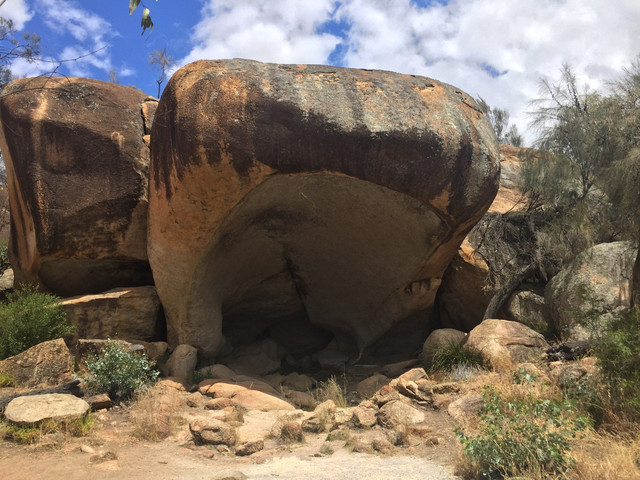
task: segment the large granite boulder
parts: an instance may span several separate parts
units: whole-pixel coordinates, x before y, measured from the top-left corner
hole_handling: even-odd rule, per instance
[[[250,342],[278,323],[294,321],[309,329],[322,329],[335,337],[341,349],[355,358],[399,321],[432,306],[442,273],[465,236],[490,205],[497,191],[499,174],[498,147],[491,126],[472,98],[453,87],[427,78],[379,71],[354,70],[328,66],[279,65],[240,60],[195,62],[175,72],[160,101],[152,129],[149,210],[149,258],[167,319],[170,344],[187,343],[198,347],[202,361],[216,356],[227,340],[233,347]],[[287,348],[304,356],[305,352],[289,338]]]
[[[42,78],[17,79],[4,89],[0,98],[0,145],[6,166],[9,188],[11,219],[10,259],[14,270],[16,283],[26,282],[38,284],[62,296],[69,296],[102,292],[116,287],[153,284],[146,253],[148,148],[143,137],[149,133],[145,128],[144,111],[151,116],[155,100],[132,88],[84,78]]]
[[[630,295],[632,274],[638,250],[636,245],[629,242],[614,242],[597,245],[584,251],[552,278],[545,288],[545,301],[557,330],[566,338],[572,340],[585,340],[593,334],[598,334],[613,316],[628,313],[630,306]]]
[[[83,417],[89,412],[90,406],[85,400],[69,394],[57,394],[45,394],[17,397],[9,402],[4,412],[4,416],[9,422],[21,425],[34,425],[48,419],[59,421],[70,420]]]

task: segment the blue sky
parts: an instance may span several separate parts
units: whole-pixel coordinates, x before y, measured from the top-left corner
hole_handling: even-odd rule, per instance
[[[107,80],[114,69],[123,85],[134,85],[155,96],[157,72],[148,67],[148,56],[152,51],[164,48],[181,65],[202,58],[227,58],[238,57],[282,63],[326,63],[357,68],[375,68],[427,76],[453,84],[474,96],[480,95],[492,105],[507,109],[529,142],[535,137],[528,129],[528,102],[539,95],[539,82],[542,77],[555,79],[563,62],[571,63],[581,83],[601,89],[640,53],[640,0],[634,0],[206,0],[144,0],[134,16],[128,16],[128,0],[7,0],[0,8],[0,16],[12,18],[19,29],[39,34],[42,38],[43,57],[56,60],[69,59],[99,49],[98,53],[61,65],[59,73]],[[34,75],[51,68],[46,64],[29,65],[19,62],[12,66],[17,75]],[[140,16],[143,5],[150,8],[155,27],[153,33],[141,35]]]

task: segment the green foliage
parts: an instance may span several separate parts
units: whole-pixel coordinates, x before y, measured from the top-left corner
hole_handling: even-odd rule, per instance
[[[15,387],[16,385],[15,379],[10,375],[6,374],[0,374],[0,388],[5,387]]]
[[[509,120],[510,114],[506,109],[492,108],[482,97],[478,97],[476,101],[481,111],[487,115],[491,123],[499,143],[507,144],[519,147],[523,145],[523,138],[519,133],[516,125],[514,124],[509,125]]]
[[[596,340],[594,352],[598,360],[602,375],[610,385],[613,398],[621,407],[629,409],[640,417],[640,311],[636,308],[630,313],[613,319],[608,325],[605,333]]]
[[[472,348],[466,347],[455,341],[451,341],[437,349],[433,356],[429,369],[431,372],[438,371],[450,371],[459,366],[486,368],[486,361],[481,352]]]
[[[91,356],[85,361],[90,374],[84,380],[90,389],[107,394],[114,400],[130,399],[134,393],[144,391],[157,380],[159,372],[154,369],[154,364],[145,355],[129,351],[123,343],[110,340],[102,352],[98,355]]]
[[[11,267],[9,260],[8,251],[8,246],[6,242],[1,242],[0,245],[0,273],[2,273]]]
[[[503,396],[492,387],[486,387],[483,397],[484,403],[478,413],[480,419],[478,436],[467,435],[457,428],[456,434],[463,446],[464,455],[477,467],[478,473],[484,478],[502,478],[506,476],[533,474],[544,476],[565,472],[571,465],[571,459],[567,456],[570,449],[570,439],[590,425],[585,417],[576,414],[576,409],[573,403],[565,399],[539,399],[530,394],[523,398],[508,398]]]
[[[23,286],[18,290],[7,295],[7,301],[0,304],[0,360],[18,354],[35,345],[50,340],[67,337],[73,334],[74,328],[68,325],[65,313],[59,304],[60,298],[52,294],[40,292],[33,286]]]
[[[531,383],[538,381],[538,375],[534,373],[529,373],[523,368],[513,371],[513,379],[514,383],[520,385],[520,384]]]

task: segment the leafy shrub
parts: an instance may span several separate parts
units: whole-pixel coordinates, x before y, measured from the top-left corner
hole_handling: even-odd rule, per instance
[[[462,444],[465,456],[474,464],[475,471],[484,478],[499,478],[510,476],[533,474],[546,478],[551,474],[565,472],[571,465],[571,460],[568,456],[570,445],[570,438],[575,437],[577,432],[585,429],[590,424],[586,418],[578,415],[572,402],[565,399],[539,399],[530,394],[522,398],[505,398],[492,387],[486,387],[483,397],[484,405],[478,412],[479,418],[479,434],[475,436],[467,435],[457,428],[456,433]]]
[[[636,309],[629,314],[615,318],[608,325],[604,333],[596,340],[594,352],[598,360],[602,375],[610,386],[613,399],[618,402],[621,407],[629,409],[640,417],[640,370],[638,366],[640,362],[640,310]]]
[[[7,301],[0,304],[0,360],[20,353],[33,346],[46,341],[69,336],[73,334],[74,328],[67,323],[65,312],[59,304],[61,299],[54,295],[37,291],[36,286],[25,286],[7,296]]]
[[[134,393],[144,391],[155,382],[160,373],[153,368],[154,364],[143,354],[129,351],[123,343],[109,340],[101,354],[91,356],[85,361],[90,374],[84,380],[90,389],[107,394],[114,400],[130,399]]]
[[[481,352],[472,348],[465,347],[457,342],[451,341],[436,350],[433,356],[430,367],[430,372],[439,371],[450,371],[459,366],[486,368],[486,361]]]

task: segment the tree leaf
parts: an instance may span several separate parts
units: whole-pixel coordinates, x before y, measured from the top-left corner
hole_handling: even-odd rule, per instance
[[[129,5],[129,15],[131,15],[137,8],[140,2],[140,0],[130,0]]]
[[[141,26],[144,28],[141,34],[142,36],[148,27],[150,29],[150,33],[152,33],[154,26],[150,16],[150,11],[148,8],[144,8],[142,15]]]

